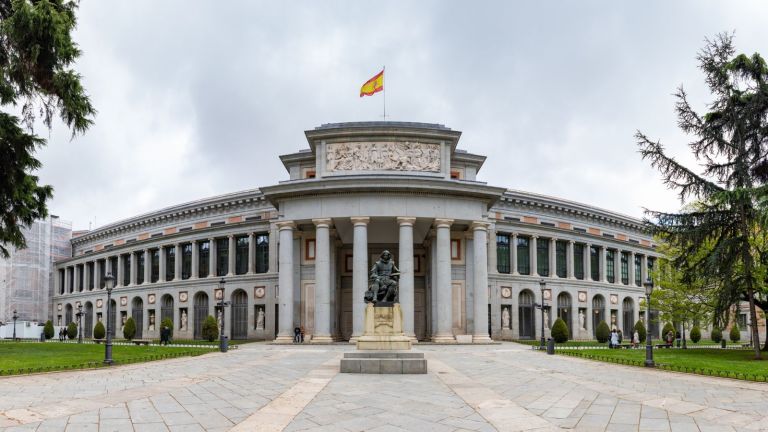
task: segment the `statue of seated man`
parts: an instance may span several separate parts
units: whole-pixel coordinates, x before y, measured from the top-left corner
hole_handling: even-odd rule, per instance
[[[365,298],[365,303],[377,303],[381,302],[394,303],[399,302],[398,293],[398,284],[399,270],[395,265],[390,252],[386,250],[381,253],[379,260],[372,266],[370,271],[369,282],[370,280],[369,289],[366,293]]]

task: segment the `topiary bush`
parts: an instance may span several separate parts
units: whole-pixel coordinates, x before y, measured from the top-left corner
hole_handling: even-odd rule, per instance
[[[105,328],[102,322],[98,321],[94,327],[93,332],[93,338],[97,340],[100,340],[104,338],[106,334]]]
[[[646,334],[646,329],[643,322],[639,320],[635,323],[634,329],[638,334],[638,338],[639,338],[638,342],[643,342],[646,340],[647,332]]]
[[[218,325],[216,320],[212,315],[208,315],[205,320],[202,327],[202,337],[210,342],[212,342],[217,339],[218,333]]]
[[[54,332],[54,327],[51,320],[47,320],[45,324],[44,329],[44,333],[45,339],[52,339],[54,335],[55,331]]]
[[[169,339],[173,337],[173,323],[172,319],[168,318],[165,319],[161,321],[161,330],[163,327],[167,327],[170,331],[169,335]]]
[[[68,339],[73,339],[77,337],[78,331],[77,325],[73,322],[71,322],[67,327],[67,335]]]
[[[568,341],[569,337],[569,330],[565,322],[560,318],[558,318],[553,325],[551,330],[551,334],[556,343],[563,343]]]
[[[123,328],[123,334],[124,338],[128,340],[132,340],[134,337],[136,333],[136,326],[135,322],[132,317],[128,317],[126,321]]]
[[[598,342],[603,343],[607,342],[610,335],[610,329],[605,321],[603,319],[598,325],[595,332],[595,336]]]
[[[676,333],[674,327],[671,323],[666,323],[663,328],[661,336],[663,340],[666,340],[667,336],[668,333],[671,332],[676,335]]]
[[[712,330],[710,336],[712,341],[716,343],[720,343],[722,339],[722,332],[719,328],[715,327],[714,326]]]
[[[698,326],[694,326],[691,330],[689,335],[692,342],[697,343],[701,340],[701,332]]]
[[[740,330],[738,324],[734,323],[730,330],[729,337],[732,342],[738,342],[740,339]]]

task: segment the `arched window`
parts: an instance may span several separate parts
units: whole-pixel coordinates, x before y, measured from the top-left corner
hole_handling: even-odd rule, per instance
[[[172,296],[166,293],[161,299],[161,323],[167,319],[169,319],[173,324],[174,316],[174,300]]]
[[[143,338],[143,302],[142,298],[138,297],[134,297],[133,301],[132,299],[131,315],[135,323],[136,329],[135,338],[139,339]]]
[[[623,311],[622,322],[623,326],[624,336],[631,339],[633,335],[634,331],[634,302],[630,297],[626,297],[623,301]]]
[[[84,314],[84,323],[83,334],[85,338],[92,338],[92,333],[94,324],[93,321],[93,304],[89,301],[85,303]]]
[[[569,336],[572,335],[571,308],[571,296],[566,292],[561,292],[557,298],[557,316],[565,322],[568,328],[569,332]]]
[[[534,302],[534,297],[531,291],[525,290],[520,292],[518,305],[519,333],[519,337],[522,339],[535,339],[535,325]]]
[[[247,339],[248,317],[248,300],[246,292],[239,289],[233,292],[231,302],[231,333],[232,339]]]
[[[69,324],[73,322],[73,308],[71,304],[67,304],[65,308],[65,321],[63,324],[64,326],[68,326]]]
[[[203,339],[202,332],[203,323],[209,313],[208,296],[205,292],[198,292],[194,298],[194,339]]]
[[[115,334],[116,327],[117,305],[116,301],[113,298],[110,302],[108,321],[109,330],[112,338],[114,338]]]
[[[593,336],[600,322],[605,321],[605,300],[603,296],[598,294],[593,297],[592,304],[592,324]]]

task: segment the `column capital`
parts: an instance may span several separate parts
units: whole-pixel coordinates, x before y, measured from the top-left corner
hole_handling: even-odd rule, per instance
[[[576,243],[575,240],[569,240],[569,242],[572,246],[573,245]]]
[[[482,221],[473,221],[470,226],[470,230],[475,231],[482,230],[484,231],[488,229],[490,225],[489,223]]]
[[[228,237],[230,239],[232,239],[236,236],[233,234],[229,234]]]
[[[412,226],[415,224],[416,218],[414,217],[397,217],[397,221],[400,226],[406,225],[410,225]]]
[[[280,221],[275,223],[275,224],[280,231],[285,230],[293,230],[296,228],[296,224],[292,221]]]
[[[316,219],[312,219],[313,224],[317,227],[320,228],[320,227],[329,228],[332,224],[332,220],[329,218],[320,218]]]
[[[447,228],[451,226],[452,225],[454,221],[453,219],[437,218],[435,219],[434,220],[434,225],[436,228],[441,227]]]
[[[351,222],[356,226],[365,225],[367,225],[370,221],[370,217],[358,216],[354,217],[350,217]]]

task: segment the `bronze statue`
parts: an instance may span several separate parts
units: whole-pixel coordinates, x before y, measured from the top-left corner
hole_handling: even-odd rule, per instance
[[[372,266],[369,276],[369,289],[365,294],[365,302],[377,304],[382,303],[390,304],[399,302],[398,281],[400,273],[393,260],[390,252],[386,250],[381,253],[379,260]]]

